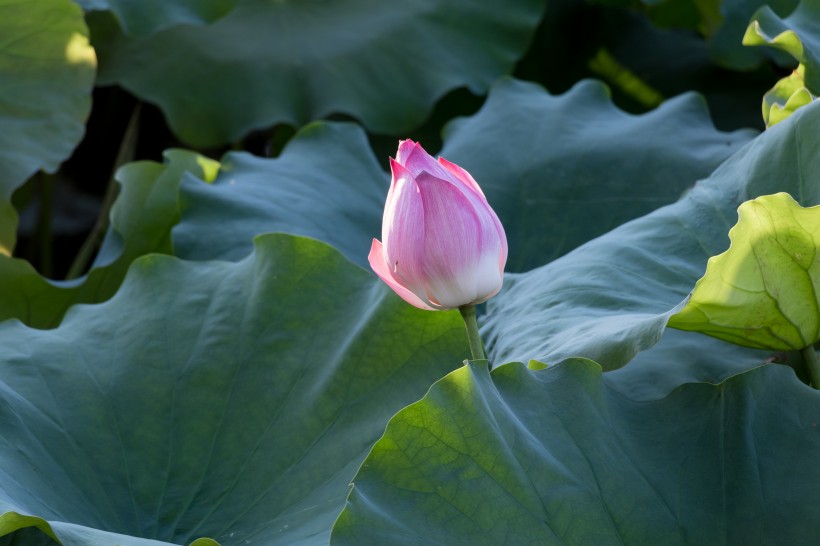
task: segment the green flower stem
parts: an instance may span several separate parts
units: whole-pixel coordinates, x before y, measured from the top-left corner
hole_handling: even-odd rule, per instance
[[[805,367],[809,374],[811,385],[816,389],[820,389],[820,362],[818,359],[817,353],[812,344],[800,350],[804,361]]]
[[[472,360],[486,360],[484,351],[478,328],[476,317],[476,306],[471,304],[458,307],[465,322],[468,340],[472,356]]]
[[[102,207],[96,222],[74,259],[66,275],[67,280],[75,279],[83,274],[89,266],[94,256],[99,249],[109,224],[109,216],[119,191],[119,186],[115,178],[116,171],[123,165],[133,160],[138,136],[139,121],[141,106],[137,103],[127,126],[116,158],[103,201]]]
[[[38,216],[37,238],[39,251],[38,255],[39,269],[40,273],[47,277],[53,277],[53,248],[52,244],[53,236],[53,227],[52,223],[53,215],[54,193],[55,175],[40,171],[37,176],[37,181],[39,186],[40,198],[40,204]]]

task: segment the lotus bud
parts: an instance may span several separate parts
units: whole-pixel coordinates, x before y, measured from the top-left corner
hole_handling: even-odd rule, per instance
[[[436,310],[452,309],[484,302],[501,289],[508,249],[504,229],[477,183],[466,170],[442,158],[434,159],[416,142],[405,140],[400,142],[396,158],[391,160],[392,178],[383,216],[382,241],[373,240],[368,262],[376,274],[407,302],[421,309]]]

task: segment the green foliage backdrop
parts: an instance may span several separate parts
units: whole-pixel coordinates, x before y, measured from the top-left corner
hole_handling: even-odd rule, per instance
[[[793,452],[775,447],[799,440],[800,451],[816,453],[820,446],[818,394],[784,368],[759,368],[718,385],[688,384],[657,402],[636,402],[607,387],[595,362],[571,359],[552,369],[533,372],[514,362],[487,373],[486,367],[470,364],[439,381],[423,399],[395,416],[359,471],[351,497],[334,530],[332,544],[450,544],[454,545],[535,544],[644,544],[793,543],[816,542],[820,532],[811,522],[817,510],[819,472],[791,464]],[[785,412],[800,417],[783,422],[779,417]]]
[[[79,142],[91,104],[90,92],[94,82],[96,67],[95,51],[88,44],[88,31],[80,9],[69,0],[32,0],[26,3],[15,0],[1,0],[0,5],[0,86],[3,90],[3,99],[0,105],[0,165],[2,169],[0,180],[0,253],[9,255],[14,247],[18,217],[10,202],[12,192],[38,170],[53,172]]]
[[[211,25],[177,25],[144,37],[125,36],[108,13],[92,19],[100,55],[100,83],[121,85],[162,108],[170,124],[183,140],[196,146],[213,146],[242,137],[247,131],[281,122],[300,124],[333,113],[348,113],[379,133],[406,130],[424,119],[434,101],[453,88],[464,86],[482,94],[493,80],[507,72],[526,46],[544,4],[543,0],[459,0],[455,2],[423,1],[389,5],[379,0],[299,3],[242,0],[232,12]],[[495,17],[502,10],[506,16]]]
[[[0,544],[166,546],[457,544],[810,544],[820,542],[818,480],[820,402],[810,370],[817,333],[816,306],[806,304],[820,260],[814,227],[798,242],[782,219],[798,209],[803,226],[814,226],[820,200],[817,0],[644,1],[426,0],[394,6],[372,0],[334,2],[69,0],[0,1],[0,267]],[[408,137],[472,172],[505,225],[510,250],[503,290],[478,313],[492,369],[472,360],[458,312],[426,312],[409,307],[373,274],[365,261],[371,240],[378,236],[390,177],[387,158]],[[728,250],[731,236],[736,253],[781,245],[799,266],[800,303],[782,314],[805,336],[786,346],[763,343],[737,345],[710,336],[718,322],[748,334],[748,304],[723,283],[705,299],[701,288],[733,267],[730,259],[709,259]],[[754,198],[782,217],[767,230],[749,231],[736,212]],[[707,313],[687,323],[692,308],[741,301],[726,317]],[[790,291],[767,284],[765,308],[783,310]],[[78,212],[89,199],[99,211],[97,219]],[[78,241],[67,225],[84,224]]]

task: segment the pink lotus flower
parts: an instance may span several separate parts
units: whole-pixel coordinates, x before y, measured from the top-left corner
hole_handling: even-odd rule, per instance
[[[475,180],[462,168],[441,158],[436,161],[418,144],[408,139],[400,142],[395,161],[391,158],[392,179],[384,211],[381,242],[374,238],[369,256],[369,263],[376,274],[407,302],[421,309],[436,310],[450,309],[486,301],[501,289],[508,249],[504,229]]]

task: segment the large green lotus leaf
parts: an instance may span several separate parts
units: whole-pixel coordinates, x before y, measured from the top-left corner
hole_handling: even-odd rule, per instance
[[[177,136],[195,146],[213,146],[232,141],[255,129],[283,123],[300,126],[333,113],[345,113],[362,121],[371,131],[392,134],[410,129],[425,119],[434,103],[448,91],[462,86],[482,95],[494,80],[510,71],[527,46],[544,7],[545,0],[429,0],[388,4],[380,0],[341,0],[333,2],[272,2],[268,0],[240,0],[235,9],[215,23],[204,26],[181,25],[144,37],[125,37],[109,17],[92,17],[92,38],[100,56],[100,83],[118,84],[162,109]]]
[[[717,384],[685,384],[663,399],[638,403],[611,388],[595,362],[573,359],[551,369],[534,372],[514,362],[487,373],[486,367],[474,364],[457,370],[435,384],[422,400],[397,413],[359,470],[346,506],[335,525],[331,541],[332,546],[405,545],[596,545],[815,544],[820,542],[820,527],[813,525],[820,502],[820,468],[814,463],[820,455],[820,394],[801,383],[787,366],[764,366]]]
[[[442,156],[467,168],[476,178],[504,224],[511,250],[507,270],[520,271],[540,265],[628,220],[677,200],[683,191],[707,175],[756,134],[749,130],[726,133],[715,130],[701,98],[691,94],[672,99],[656,110],[641,116],[628,115],[613,105],[603,84],[586,80],[562,96],[551,96],[538,85],[507,79],[495,84],[484,107],[475,115],[448,126]],[[222,159],[222,170],[213,185],[198,184],[189,177],[182,188],[183,216],[173,233],[176,254],[189,259],[238,259],[248,254],[254,234],[280,230],[327,240],[364,268],[372,237],[380,237],[382,212],[390,178],[372,155],[363,130],[351,125],[318,123],[301,130],[278,159],[261,159],[231,152]]]
[[[804,79],[806,87],[815,95],[820,94],[820,30],[816,24],[820,17],[820,0],[802,0],[788,17],[780,17],[768,6],[759,9],[748,26],[744,39],[744,44],[753,46],[768,45],[786,52],[805,67]]]
[[[288,144],[279,159],[263,159],[244,153],[228,153],[222,158],[220,172],[212,184],[204,184],[192,176],[183,181],[181,194],[182,220],[173,230],[175,254],[183,258],[200,260],[215,259],[240,260],[252,250],[252,239],[257,234],[280,231],[313,237],[330,243],[354,262],[368,269],[367,258],[373,236],[380,238],[382,213],[390,178],[374,157],[363,130],[354,124],[315,122],[304,128]]]
[[[176,25],[200,25],[212,23],[229,13],[236,5],[239,0],[76,0],[86,11],[103,10],[109,10],[114,13],[126,34],[141,36],[148,35]]]
[[[132,163],[122,168],[116,175],[122,189],[111,212],[111,228],[93,267],[86,276],[71,282],[54,281],[43,277],[25,260],[0,256],[0,283],[4,288],[4,295],[0,302],[0,320],[15,318],[33,327],[48,328],[56,326],[70,306],[77,303],[96,303],[110,298],[119,287],[131,262],[138,257],[151,252],[171,253],[170,229],[179,219],[178,190],[185,172],[206,181],[214,178],[218,164],[192,152],[172,150],[166,153],[166,165],[147,161]]]
[[[732,244],[726,252],[709,260],[705,276],[698,281],[685,307],[670,318],[669,326],[703,333],[744,346],[785,351],[802,349],[820,340],[820,222],[820,207],[802,208],[786,192],[760,197],[742,204],[738,210],[739,221],[728,233]]]
[[[663,378],[716,381],[761,362],[771,356],[681,331],[660,342],[668,319],[703,274],[709,257],[722,253],[728,246],[727,232],[737,221],[737,207],[749,199],[785,190],[805,206],[820,204],[820,156],[816,152],[820,143],[820,108],[813,104],[797,111],[793,116],[766,131],[721,165],[708,179],[700,182],[678,202],[613,230],[545,266],[526,273],[506,276],[504,291],[489,301],[483,327],[492,362],[539,360],[552,365],[568,357],[579,356],[594,359],[609,371],[633,361],[614,377],[623,377],[622,387],[634,396],[657,397],[676,385]],[[645,373],[661,378],[661,383],[634,382]]]
[[[614,105],[604,84],[587,79],[562,96],[552,96],[536,85],[507,79],[495,86],[484,108],[476,116],[459,120],[447,127],[441,155],[472,172],[500,217],[510,238],[509,271],[524,271],[542,265],[625,222],[673,202],[696,181],[711,174],[716,167],[755,136],[755,131],[720,132],[714,128],[702,97],[691,93],[672,98],[653,111],[639,116],[627,114]]]
[[[256,543],[274,546],[327,544],[331,525],[342,508],[351,478],[390,418],[397,410],[421,397],[431,383],[457,367],[468,353],[463,324],[457,312],[428,313],[407,305],[379,280],[351,263],[331,247],[314,240],[279,234],[258,237],[254,254],[240,262],[187,262],[155,254],[135,261],[116,296],[103,304],[74,307],[55,330],[32,330],[15,321],[0,322],[0,378],[0,423],[3,433],[0,443],[0,509],[48,521],[48,529],[67,546],[102,544],[186,544],[199,537],[209,537],[226,546]],[[0,531],[20,518],[6,515],[0,521]]]
[[[39,170],[54,172],[62,161],[67,158],[83,136],[85,121],[89,113],[96,69],[95,53],[88,43],[88,32],[81,9],[69,0],[0,0],[0,88],[2,92],[0,103],[0,220],[0,254],[11,255],[16,239],[17,215],[10,201],[13,191]]]

